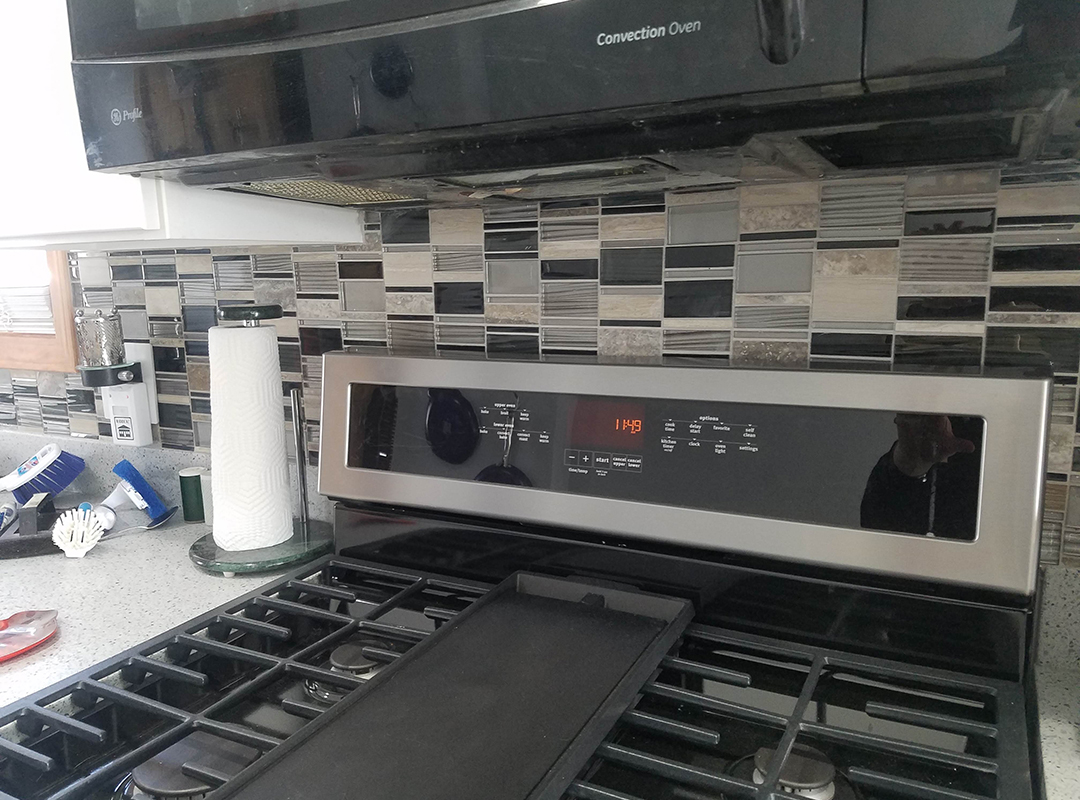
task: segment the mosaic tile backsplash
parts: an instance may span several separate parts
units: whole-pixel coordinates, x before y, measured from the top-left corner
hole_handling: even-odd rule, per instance
[[[76,306],[120,308],[126,339],[154,345],[162,447],[207,452],[211,435],[207,334],[219,305],[278,302],[287,315],[276,323],[284,388],[302,387],[309,421],[309,458],[314,461],[318,444],[322,353],[345,346],[421,356],[529,359],[580,357],[612,362],[684,362],[687,357],[729,364],[837,370],[890,369],[973,372],[1023,351],[1048,354],[1056,374],[1042,553],[1045,563],[1080,563],[1080,450],[1077,445],[1077,379],[1080,372],[1080,173],[1065,171],[1038,183],[992,170],[747,186],[716,191],[606,197],[454,209],[402,209],[366,215],[364,241],[323,247],[164,250],[70,254]],[[0,370],[0,423],[53,435],[107,437],[99,397],[74,375]]]

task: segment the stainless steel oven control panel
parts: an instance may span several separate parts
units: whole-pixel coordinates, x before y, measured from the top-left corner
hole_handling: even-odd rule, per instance
[[[320,490],[334,497],[397,503],[568,526],[624,535],[1027,592],[1034,586],[1048,393],[1047,381],[913,375],[867,375],[404,359],[328,354],[325,365]]]

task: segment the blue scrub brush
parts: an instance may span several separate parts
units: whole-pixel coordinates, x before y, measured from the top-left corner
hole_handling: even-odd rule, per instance
[[[19,505],[24,504],[35,494],[45,492],[55,496],[70,485],[85,467],[84,459],[60,449],[57,444],[49,444],[0,480],[0,490],[11,491]]]
[[[114,510],[124,504],[128,500],[137,507],[145,511],[150,518],[150,522],[144,527],[150,529],[161,526],[174,515],[178,507],[167,507],[138,470],[128,460],[123,460],[114,466],[113,471],[121,480],[109,497],[94,509],[102,518],[106,530],[110,530],[115,522]]]

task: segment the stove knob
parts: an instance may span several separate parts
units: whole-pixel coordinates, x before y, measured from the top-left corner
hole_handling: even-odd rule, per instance
[[[404,97],[409,91],[414,79],[413,67],[408,57],[402,48],[397,45],[390,45],[375,52],[372,57],[370,67],[370,77],[378,92],[389,99],[398,99]]]

